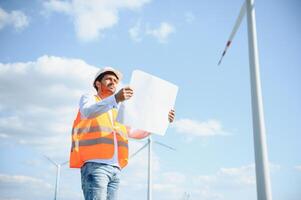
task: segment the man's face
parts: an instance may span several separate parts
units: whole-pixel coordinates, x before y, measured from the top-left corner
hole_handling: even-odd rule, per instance
[[[117,86],[119,81],[118,80],[116,76],[112,74],[105,74],[101,81],[102,82],[96,81],[96,85],[101,92],[102,94],[106,94],[110,95],[114,94],[116,90],[116,86]]]

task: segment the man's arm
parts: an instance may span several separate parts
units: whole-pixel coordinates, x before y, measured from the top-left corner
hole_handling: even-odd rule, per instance
[[[111,109],[118,106],[114,95],[108,97],[98,102],[95,101],[95,96],[93,95],[86,94],[81,97],[79,105],[80,111],[83,117],[88,118],[96,117],[97,116],[109,111]]]
[[[126,100],[131,98],[133,94],[133,90],[129,87],[125,87],[120,90],[120,91],[116,93],[118,94],[112,95],[98,102],[95,101],[95,97],[94,95],[86,94],[81,97],[79,105],[82,116],[86,118],[92,118],[107,112],[111,109],[113,108],[117,108],[118,103]]]

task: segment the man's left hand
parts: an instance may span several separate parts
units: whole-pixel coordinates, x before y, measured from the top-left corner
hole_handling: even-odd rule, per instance
[[[171,124],[174,120],[175,116],[175,109],[174,111],[173,109],[169,111],[168,118],[168,119]]]

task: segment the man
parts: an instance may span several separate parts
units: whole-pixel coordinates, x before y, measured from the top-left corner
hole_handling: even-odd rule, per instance
[[[83,95],[80,100],[79,111],[73,125],[72,134],[72,145],[70,157],[70,168],[81,168],[81,177],[83,193],[86,200],[116,200],[120,177],[120,170],[128,164],[128,137],[138,139],[146,138],[151,133],[141,130],[134,130],[116,121],[117,113],[117,104],[131,98],[133,94],[133,90],[128,87],[123,88],[115,94],[116,87],[122,78],[122,74],[118,71],[110,67],[105,67],[96,74],[93,85],[97,92],[97,95]],[[174,121],[175,113],[172,109],[168,114],[168,119],[170,123]]]

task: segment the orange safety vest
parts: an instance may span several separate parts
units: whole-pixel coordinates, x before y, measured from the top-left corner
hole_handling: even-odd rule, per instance
[[[125,126],[115,121],[117,114],[117,109],[113,108],[112,113],[113,123],[109,112],[104,113],[93,118],[85,119],[81,119],[81,115],[79,110],[75,120],[74,120],[72,132],[72,144],[69,163],[71,168],[81,168],[85,162],[85,161],[93,159],[111,159],[114,154],[114,132],[116,133],[116,137],[118,146],[118,158],[119,166],[122,168],[126,166],[128,162],[128,143],[127,130]],[[97,102],[102,100],[97,96],[95,96]]]

